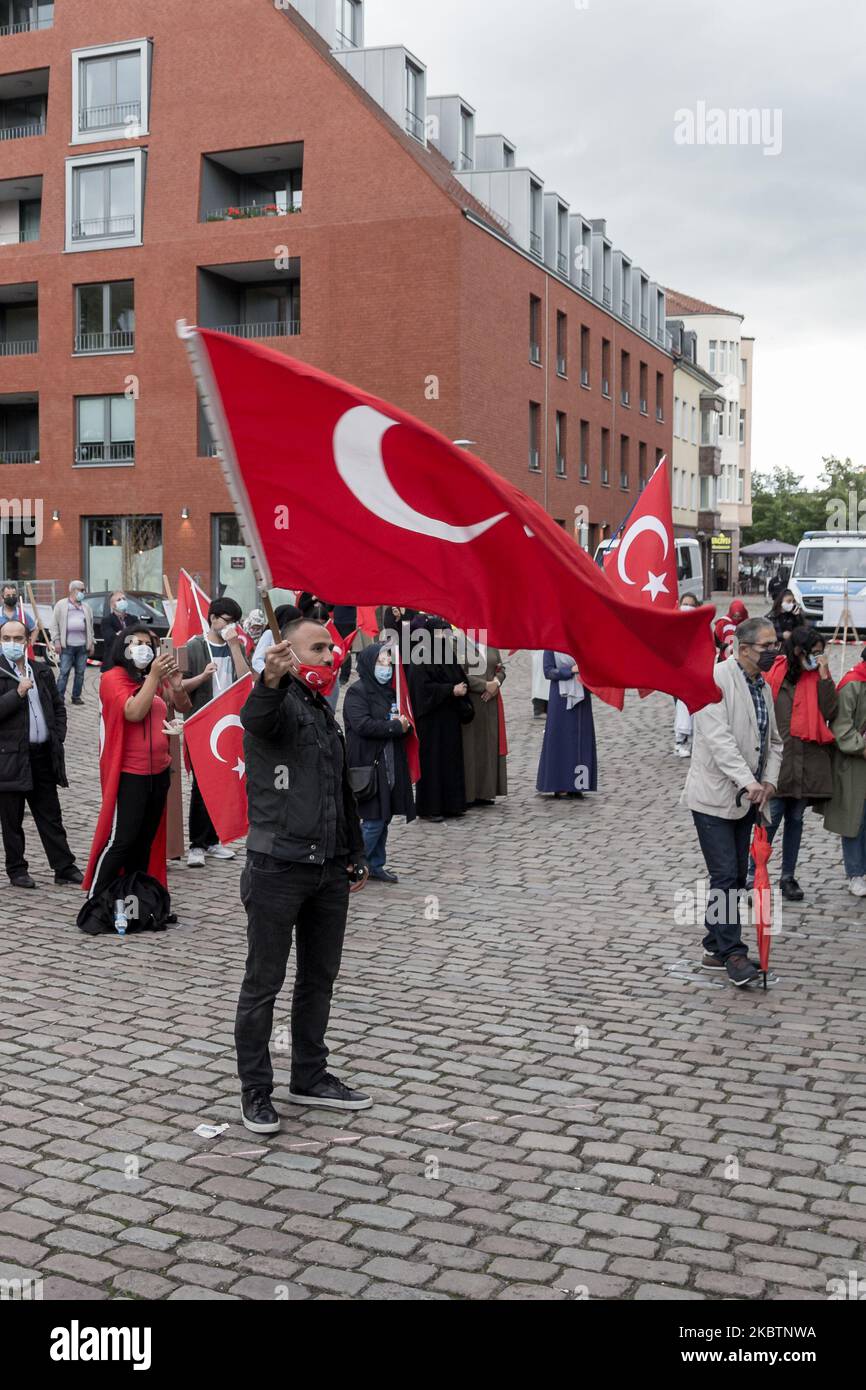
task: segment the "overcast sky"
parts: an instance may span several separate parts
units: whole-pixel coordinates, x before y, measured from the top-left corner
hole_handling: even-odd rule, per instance
[[[824,455],[849,456],[865,467],[863,398],[866,360],[866,160],[863,137],[866,126],[866,4],[861,0],[650,0],[366,0],[367,44],[403,42],[427,66],[429,94],[459,93],[476,108],[478,132],[501,132],[517,144],[519,164],[528,164],[579,213],[607,219],[609,235],[652,279],[745,315],[742,333],[755,337],[753,470],[785,464],[814,481]],[[764,155],[761,145],[676,144],[675,112],[697,111],[700,101],[710,108],[766,108],[769,143],[782,141],[778,155]]]

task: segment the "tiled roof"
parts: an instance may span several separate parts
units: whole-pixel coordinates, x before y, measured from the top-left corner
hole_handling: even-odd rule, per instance
[[[698,315],[702,314],[723,315],[744,318],[742,314],[712,305],[706,302],[681,293],[671,288],[666,288],[666,316],[670,318],[686,315]]]

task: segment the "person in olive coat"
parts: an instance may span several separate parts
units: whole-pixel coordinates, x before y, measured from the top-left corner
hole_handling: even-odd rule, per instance
[[[346,692],[343,711],[350,768],[376,768],[374,794],[358,801],[365,852],[371,879],[395,884],[399,878],[385,868],[388,827],[394,816],[405,816],[407,824],[417,818],[405,744],[410,727],[408,719],[397,713],[393,658],[388,646],[376,643],[361,651],[357,657],[358,679]]]
[[[866,727],[866,647],[860,661],[837,684],[838,712],[830,727],[834,735],[832,797],[824,806],[824,829],[842,836],[842,854],[849,890],[854,896],[866,897],[866,737],[863,732]]]
[[[63,822],[57,787],[67,785],[64,754],[67,720],[65,703],[47,664],[27,659],[27,631],[23,623],[15,619],[4,621],[0,627],[0,826],[5,852],[5,868],[13,887],[32,889],[37,886],[28,871],[23,824],[25,802],[30,809],[57,883],[81,884],[83,878],[69,846]]]

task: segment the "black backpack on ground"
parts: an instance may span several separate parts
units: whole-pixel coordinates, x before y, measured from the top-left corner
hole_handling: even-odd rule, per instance
[[[158,880],[144,872],[136,871],[117,879],[97,897],[87,899],[76,918],[79,929],[88,934],[114,933],[116,904],[119,899],[124,901],[128,921],[127,934],[144,931],[163,931],[176,918],[172,915],[170,896],[167,890]]]

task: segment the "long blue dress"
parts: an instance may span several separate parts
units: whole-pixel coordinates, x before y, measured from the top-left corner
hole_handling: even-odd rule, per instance
[[[571,666],[558,663],[554,651],[545,651],[543,660],[544,676],[551,681],[551,691],[537,781],[537,790],[542,793],[597,791],[597,756],[591,695],[587,690],[582,701],[569,710],[566,698],[560,693],[560,683],[571,678]]]

